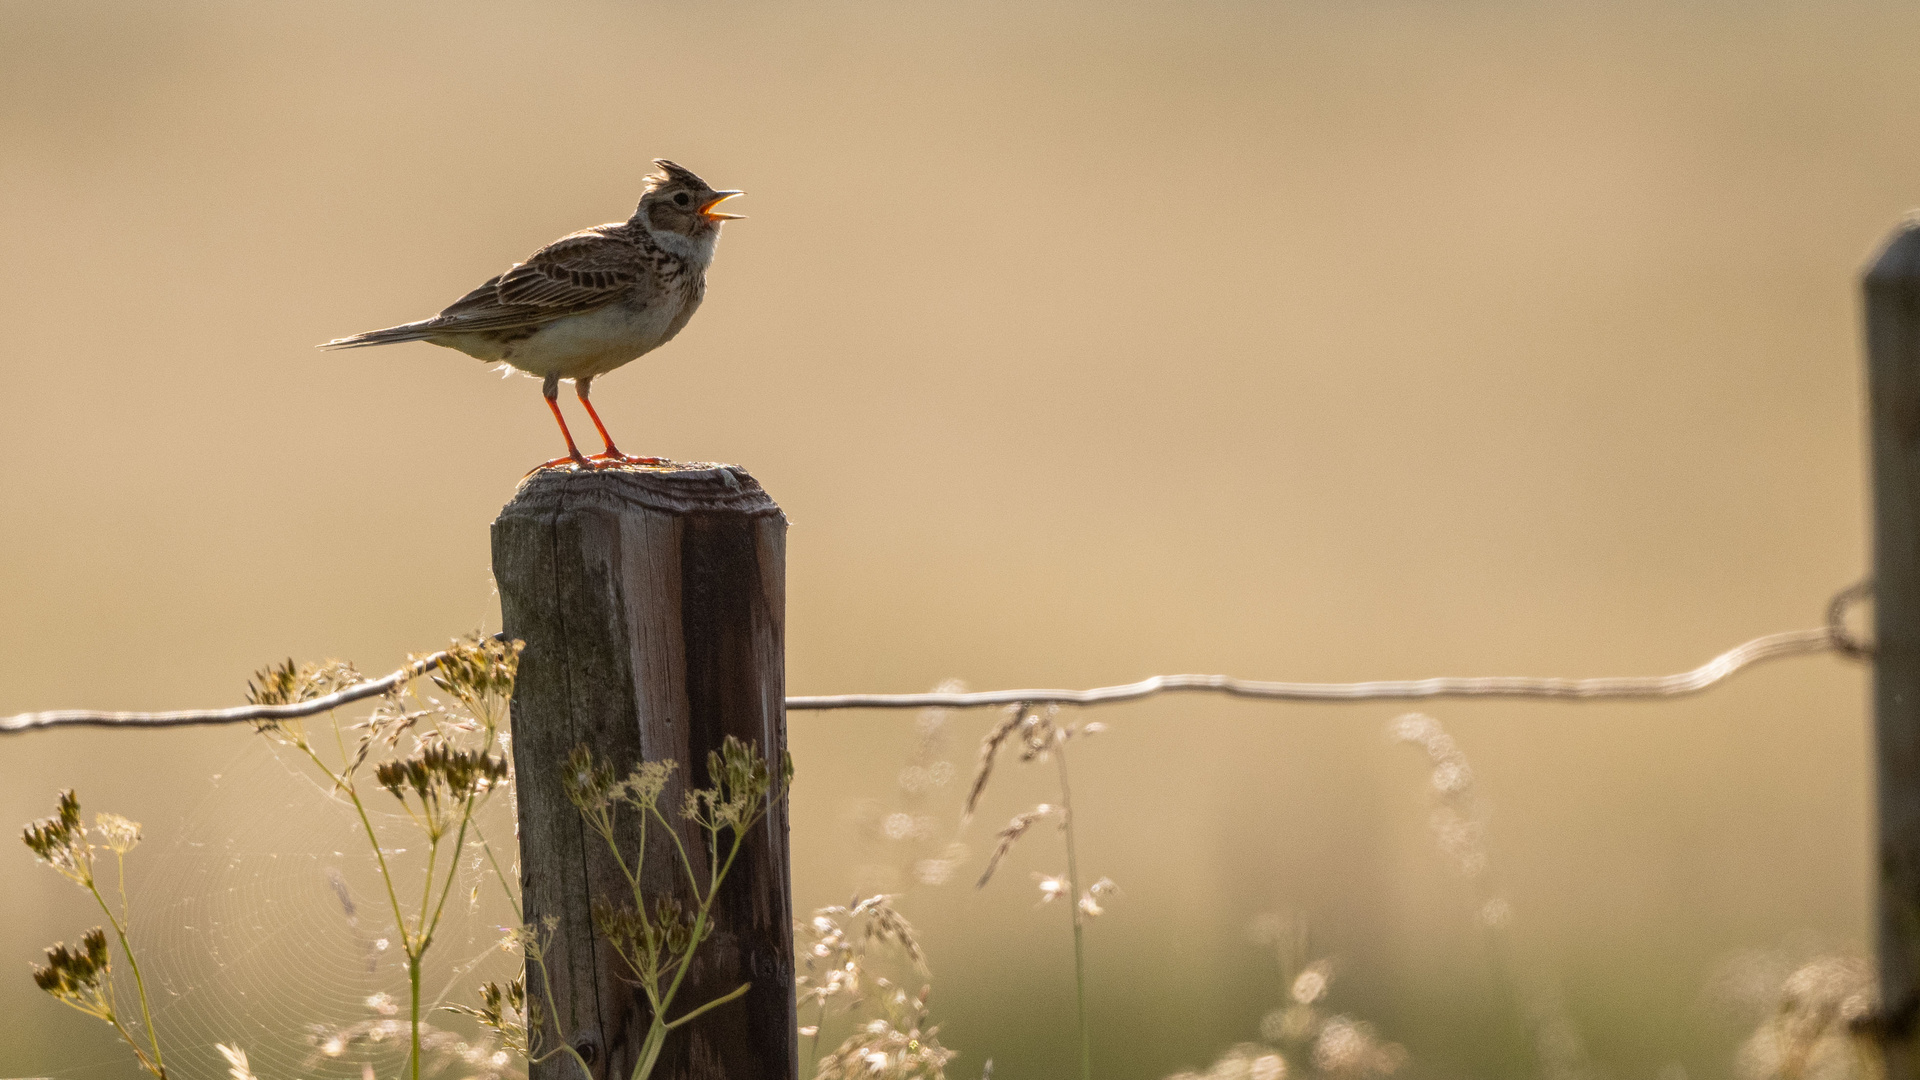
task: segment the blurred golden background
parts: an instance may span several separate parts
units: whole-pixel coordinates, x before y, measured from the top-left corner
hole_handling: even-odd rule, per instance
[[[554,236],[630,214],[651,157],[672,156],[718,186],[744,188],[697,318],[675,343],[597,383],[595,400],[627,452],[743,463],[790,514],[790,692],[1101,685],[1176,670],[1317,681],[1457,674],[1638,674],[1680,670],[1754,634],[1809,625],[1866,562],[1856,273],[1920,191],[1920,12],[1904,4],[1234,3],[749,4],[0,1],[0,519],[0,713],[63,706],[163,708],[235,703],[253,669],[282,657],[346,656],[377,672],[475,626],[498,627],[485,528],[524,471],[562,449],[533,383],[426,344],[322,355],[318,341],[428,315]],[[1450,704],[1432,708],[1473,762],[1517,968],[1558,1000],[1596,1076],[1729,1077],[1739,1036],[1710,987],[1742,948],[1864,950],[1869,810],[1863,669],[1823,657],[1779,663],[1680,704]],[[1084,866],[1125,891],[1088,933],[1099,1075],[1156,1078],[1251,1038],[1285,989],[1246,927],[1263,911],[1297,912],[1339,963],[1333,1001],[1409,1049],[1412,1077],[1526,1076],[1469,893],[1429,835],[1425,770],[1384,735],[1392,705],[1308,708],[1177,699],[1109,711],[1111,730],[1075,756]],[[131,885],[187,893],[187,856],[222,844],[266,858],[333,811],[239,729],[145,734],[47,732],[0,743],[0,824],[46,815],[60,786],[147,824]],[[1038,908],[1028,874],[1061,869],[1054,835],[1031,836],[988,890],[970,888],[991,829],[1049,790],[1033,769],[995,781],[955,882],[901,899],[923,933],[955,1076],[1056,1077],[1073,1067],[1071,956],[1063,907]],[[886,882],[890,848],[867,837],[919,735],[905,714],[795,715],[797,909]],[[0,862],[0,1075],[128,1077],[124,1053],[31,986],[25,962],[99,920],[18,846]],[[155,899],[162,972],[231,946],[176,919],[182,895]],[[948,719],[961,773],[989,714]],[[241,1012],[203,1041],[283,1039]],[[957,818],[958,782],[927,798],[942,837]],[[166,1014],[206,1030],[190,994]]]

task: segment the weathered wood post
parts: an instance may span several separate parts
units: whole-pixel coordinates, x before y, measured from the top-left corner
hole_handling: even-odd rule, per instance
[[[646,1000],[632,989],[630,971],[593,929],[592,901],[626,896],[625,884],[602,839],[587,830],[562,785],[563,766],[574,747],[584,743],[623,774],[642,759],[679,763],[660,805],[675,820],[687,789],[708,786],[707,756],[729,733],[758,746],[778,771],[786,749],[783,672],[785,517],[764,490],[742,470],[724,465],[538,472],[525,483],[492,525],[493,563],[507,635],[525,641],[512,706],[524,911],[528,925],[557,918],[545,959],[558,1009],[542,1036],[552,1048],[556,1025],[605,1080],[627,1080],[650,1022]],[[752,990],[672,1033],[653,1075],[661,1080],[786,1080],[797,1076],[787,800],[783,785],[719,893],[715,934],[701,949],[672,1011],[675,1017],[749,981]],[[677,853],[656,825],[641,863],[650,893],[691,902]],[[576,1063],[562,1054],[532,1068],[533,1080],[578,1078]],[[701,867],[704,836],[689,826],[681,836]],[[537,972],[529,970],[529,998],[540,1000]]]
[[[1920,221],[1910,220],[1892,235],[1864,278],[1868,354],[1867,375],[1874,506],[1873,559],[1875,614],[1874,694],[1877,796],[1877,952],[1881,999],[1877,1028],[1886,1050],[1887,1080],[1916,1080],[1920,1075],[1915,1039],[1920,1010]]]

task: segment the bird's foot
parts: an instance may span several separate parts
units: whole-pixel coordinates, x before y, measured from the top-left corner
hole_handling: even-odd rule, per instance
[[[565,467],[569,469],[592,469],[598,467],[589,459],[576,453],[570,456],[564,456],[549,460],[529,471],[526,475],[531,476],[535,473],[548,469]]]
[[[610,446],[605,452],[593,455],[590,460],[596,463],[593,467],[606,467],[622,465],[639,465],[658,466],[668,464],[668,460],[660,457],[626,455]]]

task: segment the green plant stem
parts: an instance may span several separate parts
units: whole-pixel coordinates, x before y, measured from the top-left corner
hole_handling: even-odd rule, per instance
[[[743,984],[732,991],[695,1008],[679,1018],[664,1025],[669,1030],[682,1026],[705,1012],[734,1000],[745,994],[751,987],[751,982]]]
[[[465,802],[461,825],[457,833],[446,881],[430,922],[426,927],[420,950],[423,954],[432,940],[444,910],[444,906],[456,881],[461,853],[464,849],[464,840],[474,808],[474,799],[470,796]],[[429,890],[432,881],[429,877]]]
[[[607,829],[602,831],[603,838],[614,858],[618,868],[627,882],[636,899],[636,904],[640,903],[640,885],[638,876],[629,868],[620,850],[609,820]],[[636,861],[645,860],[645,814],[641,818],[641,838],[636,853]]]
[[[156,1064],[140,1048],[133,1036],[123,1025],[116,1014],[111,1011],[101,1018],[110,1024],[136,1056],[137,1061],[144,1070],[164,1080],[164,1066]],[[90,1015],[100,1015],[95,1012]]]
[[[409,975],[410,1003],[410,1047],[409,1066],[411,1080],[419,1080],[422,1053],[420,1029],[420,987],[422,958],[430,942],[430,933],[427,927],[428,911],[432,898],[433,875],[440,839],[429,832],[429,857],[423,877],[423,895],[414,933],[408,933],[403,921],[401,928]],[[457,868],[457,857],[453,860]]]
[[[650,1025],[632,1074],[632,1080],[648,1080],[663,1048],[667,1029],[658,1022],[658,1013],[656,1013],[654,1023]]]
[[[751,983],[746,983],[732,991],[695,1008],[675,1021],[663,1022],[664,1009],[656,1010],[632,1076],[633,1080],[647,1080],[656,1064],[663,1049],[667,1034],[672,1030],[689,1022],[705,1012],[739,998],[751,988]],[[691,948],[688,953],[689,960],[692,954]]]
[[[662,1050],[668,1032],[712,1007],[732,1000],[747,992],[749,983],[722,997],[699,1007],[677,1021],[667,1022],[666,1015],[691,966],[692,959],[705,935],[711,907],[721,882],[737,857],[743,842],[741,830],[735,830],[733,843],[724,863],[717,858],[717,833],[710,828],[710,865],[709,886],[696,911],[686,952],[681,956],[672,980],[664,993],[648,995],[654,1006],[648,1032],[630,1080],[648,1080]],[[689,883],[698,895],[697,879],[692,879],[690,860],[685,860],[685,849],[682,845],[681,852],[690,877]]]
[[[137,961],[131,948],[122,919],[116,917],[100,892],[90,870],[87,876],[87,887],[112,926],[135,979],[145,1031],[153,1054],[153,1064],[150,1070],[158,1077],[165,1080],[165,1069],[157,1037],[150,1015],[148,997]],[[113,1025],[121,1029],[122,1036],[142,1059],[144,1063],[146,1057],[116,1019]],[[124,868],[121,864],[121,886],[124,906]]]
[[[1077,1016],[1080,1040],[1081,1080],[1092,1080],[1090,1037],[1087,1021],[1085,994],[1086,986],[1083,935],[1083,914],[1079,905],[1082,894],[1078,872],[1074,827],[1075,815],[1072,807],[1067,765],[1063,744],[1053,748],[1058,767],[1064,818],[1065,845],[1067,850],[1074,949]]]
[[[403,924],[402,930],[404,935],[408,937],[408,955],[413,955],[416,950],[416,945],[424,941],[426,937],[428,913],[432,903],[432,886],[434,882],[434,873],[440,841],[439,837],[429,834],[429,857],[423,877],[423,893],[413,934],[407,934]]]
[[[418,1080],[421,1053],[420,1032],[420,970],[424,954],[430,947],[447,900],[456,881],[459,864],[459,853],[464,849],[464,838],[475,808],[477,798],[470,795],[462,800],[462,812],[460,825],[449,861],[446,880],[436,905],[432,900],[433,872],[440,840],[430,835],[429,859],[424,877],[423,900],[415,937],[408,947],[411,997],[412,1079]],[[429,905],[433,910],[430,920],[428,914]],[[422,809],[431,816],[431,811]]]
[[[420,999],[421,963],[419,955],[409,954],[408,961],[411,1007],[410,1025],[411,1031],[410,1074],[413,1080],[419,1080],[421,1055],[420,1024]]]

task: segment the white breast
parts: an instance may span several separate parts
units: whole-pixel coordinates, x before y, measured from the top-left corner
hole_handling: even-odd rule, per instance
[[[584,378],[610,371],[658,347],[670,338],[681,305],[676,297],[664,296],[640,309],[617,303],[560,319],[544,326],[529,337],[506,345],[499,358],[516,368],[541,376],[552,374],[564,378]]]

